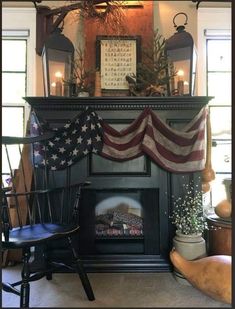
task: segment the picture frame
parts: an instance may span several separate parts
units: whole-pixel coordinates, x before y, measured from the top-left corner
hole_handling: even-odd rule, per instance
[[[140,54],[141,36],[96,36],[96,68],[100,71],[101,75],[101,89],[109,91],[114,90],[128,90],[129,88],[128,82],[126,80],[126,75],[133,74],[136,76],[137,65],[140,61]]]

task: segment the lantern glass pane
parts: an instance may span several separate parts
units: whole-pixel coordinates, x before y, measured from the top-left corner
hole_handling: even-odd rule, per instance
[[[71,77],[71,72],[72,52],[64,51],[53,49],[48,48],[44,56],[43,63],[44,68],[45,88],[46,95],[68,96],[68,91],[67,87],[64,87],[64,81],[68,81]]]
[[[174,68],[177,72],[177,74],[174,81],[174,89],[178,89],[179,93],[182,94],[189,94],[190,92],[190,67],[191,51],[191,47],[186,47],[182,48],[178,48],[173,50],[168,50],[167,52],[169,59],[173,62]],[[173,87],[173,83],[172,82],[171,87],[171,89]]]
[[[71,64],[72,54],[69,52],[52,49],[48,49],[48,54],[49,76],[49,80],[51,91],[51,95],[65,95],[64,82],[69,80],[71,76]]]

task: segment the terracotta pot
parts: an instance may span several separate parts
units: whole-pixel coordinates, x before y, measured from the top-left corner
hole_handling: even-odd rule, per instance
[[[226,200],[222,200],[220,203],[219,202],[215,208],[215,211],[216,215],[222,218],[230,218],[232,213],[232,205],[230,201]]]
[[[206,245],[201,233],[196,234],[188,235],[183,234],[178,231],[176,231],[176,235],[173,239],[173,245],[176,250],[186,259],[189,260],[193,260],[207,256],[206,251]],[[174,275],[176,280],[180,283],[184,285],[190,285],[188,282],[176,267],[174,270]]]
[[[231,256],[219,255],[207,257],[193,261],[188,261],[184,258],[176,251],[172,250],[170,253],[170,258],[173,264],[187,279],[191,284],[209,296],[217,300],[225,302],[231,304],[231,281],[232,277],[231,262]]]

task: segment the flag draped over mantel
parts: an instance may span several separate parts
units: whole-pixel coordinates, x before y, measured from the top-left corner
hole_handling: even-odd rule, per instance
[[[75,163],[89,153],[95,153],[110,160],[123,161],[129,160],[143,155],[147,155],[156,163],[166,170],[172,172],[192,172],[204,170],[205,165],[205,130],[207,109],[203,108],[184,128],[179,130],[171,127],[160,119],[157,114],[149,108],[145,108],[143,111],[131,124],[121,131],[117,131],[97,115],[98,114],[89,108],[60,128],[54,128],[55,132],[55,136],[49,141],[46,146],[49,152],[46,162],[43,158],[44,148],[39,144],[34,153],[34,159],[37,164],[47,164],[51,170],[59,170]],[[42,134],[44,130],[48,130],[47,124],[42,120],[37,118],[35,113],[31,112],[31,134],[34,135]]]

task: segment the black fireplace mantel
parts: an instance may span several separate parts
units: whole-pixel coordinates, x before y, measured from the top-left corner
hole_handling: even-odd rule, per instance
[[[143,110],[146,106],[156,110],[183,110],[187,109],[194,110],[199,110],[207,104],[213,97],[199,96],[185,96],[163,97],[55,97],[51,97],[26,97],[25,99],[34,109],[39,110],[69,110],[78,111],[82,110],[88,106],[95,110]]]
[[[83,261],[88,271],[95,272],[154,272],[170,271],[171,267],[169,259],[169,254],[172,244],[172,239],[174,235],[174,230],[169,218],[172,211],[171,196],[179,194],[182,187],[182,174],[171,173],[164,170],[147,157],[140,157],[139,161],[131,160],[123,163],[122,167],[113,161],[91,155],[84,158],[76,164],[74,173],[75,181],[80,182],[86,179],[92,182],[90,188],[92,190],[131,189],[157,189],[159,193],[158,198],[157,208],[159,219],[158,224],[152,229],[155,234],[155,229],[159,229],[157,233],[159,241],[157,253],[151,254],[108,254],[95,252],[94,247],[90,249],[85,247],[82,254]],[[193,97],[187,96],[176,96],[174,97],[78,97],[74,98],[62,97],[26,97],[25,99],[36,113],[39,116],[48,122],[50,127],[57,127],[62,125],[67,121],[76,117],[80,112],[89,107],[99,114],[105,121],[122,128],[135,120],[144,108],[148,107],[158,114],[160,118],[174,128],[181,128],[191,120],[201,109],[207,105],[212,97],[198,96]],[[59,252],[54,246],[53,251],[66,259],[70,256],[65,252]],[[184,175],[187,179],[197,178],[199,173],[189,173]],[[81,240],[77,239],[78,245],[81,245]],[[58,181],[64,181],[62,176],[62,180],[58,176]]]

